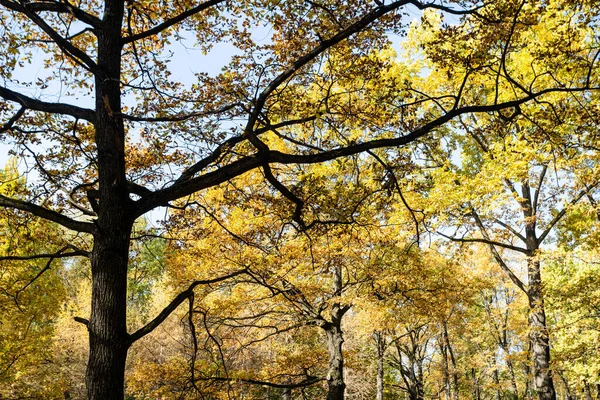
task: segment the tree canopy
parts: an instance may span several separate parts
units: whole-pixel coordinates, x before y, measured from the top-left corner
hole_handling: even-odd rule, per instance
[[[508,380],[511,395],[555,399],[559,380],[562,394],[582,389],[590,397],[598,377],[593,368],[579,367],[594,350],[565,340],[561,321],[588,331],[596,325],[579,324],[570,299],[593,297],[593,268],[573,257],[592,248],[597,217],[598,39],[599,4],[594,1],[480,1],[358,0],[335,2],[254,0],[189,2],[0,0],[0,74],[0,140],[16,158],[0,177],[0,210],[5,232],[0,257],[3,317],[0,379],[15,383],[13,395],[85,396],[89,399],[122,399],[126,396],[210,398],[294,396],[335,399],[371,395],[372,388],[357,377],[377,368],[377,397],[385,397],[384,382],[414,398],[502,393]],[[57,367],[50,374],[64,380],[29,386],[42,359]],[[89,341],[73,340],[72,353],[46,354],[51,345],[85,333]],[[585,274],[568,295],[558,284],[570,268]],[[201,65],[220,62],[215,54],[223,47],[233,54],[218,73]],[[561,249],[572,249],[563,268],[550,256]],[[479,342],[469,325],[489,323]],[[514,325],[525,315],[527,332]],[[578,346],[571,360],[564,354],[570,346]],[[182,80],[183,69],[193,72]]]

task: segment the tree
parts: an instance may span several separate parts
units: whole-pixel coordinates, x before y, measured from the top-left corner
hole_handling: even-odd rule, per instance
[[[27,212],[93,238],[91,255],[92,303],[89,319],[79,318],[89,331],[90,352],[86,376],[87,392],[89,399],[123,399],[125,363],[129,346],[152,331],[193,292],[193,287],[183,292],[149,323],[130,334],[127,329],[127,278],[132,228],[136,219],[150,211],[232,179],[254,169],[262,170],[266,181],[292,203],[291,215],[300,229],[307,224],[302,218],[303,192],[282,182],[280,168],[290,174],[297,165],[325,162],[374,149],[403,146],[426,135],[461,114],[505,111],[508,116],[524,104],[556,92],[587,92],[595,86],[595,54],[553,46],[554,58],[572,63],[572,73],[579,78],[565,83],[516,80],[505,66],[511,62],[511,53],[505,50],[501,58],[477,67],[480,74],[490,71],[503,95],[490,98],[467,99],[462,94],[477,90],[478,83],[465,78],[463,85],[449,87],[442,98],[428,96],[408,82],[385,81],[386,72],[397,64],[370,57],[373,51],[388,44],[386,32],[403,32],[403,13],[409,5],[421,9],[432,7],[453,15],[465,15],[462,25],[479,30],[515,26],[524,31],[540,26],[542,19],[523,26],[517,23],[519,8],[511,1],[485,5],[458,2],[448,6],[411,0],[385,2],[354,1],[331,4],[298,1],[291,4],[265,1],[235,3],[219,0],[167,4],[117,0],[73,4],[67,1],[23,2],[0,0],[4,37],[0,69],[7,82],[0,87],[3,142],[13,143],[18,154],[29,157],[40,179],[27,200],[0,195],[0,206]],[[192,37],[197,48],[207,53],[215,44],[229,40],[240,52],[218,76],[198,72],[197,81],[187,87],[171,78],[165,55],[171,50],[169,43]],[[39,56],[46,67],[39,79],[23,82],[17,68]],[[252,29],[261,25],[270,27],[272,35],[266,43],[253,39]],[[359,78],[360,86],[346,92],[338,83]],[[469,41],[459,37],[445,40],[450,47]],[[60,94],[55,101],[46,95],[54,89]],[[39,97],[27,89],[28,85],[40,92]],[[485,49],[489,45],[482,37],[479,44]]]
[[[61,307],[56,307],[65,303],[65,289],[63,279],[65,257],[80,255],[84,257],[86,252],[74,249],[64,243],[61,237],[64,232],[55,224],[15,210],[1,209],[0,214],[0,247],[5,255],[0,258],[0,397],[13,398],[24,396],[38,397],[43,396],[61,396],[65,386],[64,378],[60,372],[52,351],[52,345]],[[22,199],[26,194],[25,179],[18,173],[16,159],[10,159],[5,169],[0,171],[0,194]],[[64,246],[58,254],[51,253],[54,248]]]
[[[549,334],[545,314],[540,256],[543,244],[550,242],[556,225],[576,203],[593,193],[598,184],[597,165],[597,154],[589,149],[598,128],[588,122],[598,102],[595,96],[574,99],[557,94],[549,103],[531,104],[520,107],[511,115],[501,114],[456,119],[455,128],[461,131],[450,144],[437,146],[436,152],[428,151],[431,160],[441,167],[434,179],[440,186],[439,195],[443,202],[434,206],[436,215],[446,228],[440,229],[442,235],[453,240],[468,243],[478,242],[487,244],[494,257],[515,285],[526,294],[529,302],[529,323],[532,351],[534,388],[541,400],[556,398],[551,371]],[[596,40],[578,12],[566,10],[561,2],[549,3],[549,8],[565,12],[546,16],[546,26],[536,30],[535,35],[543,42],[564,38],[562,45],[576,49]],[[513,51],[520,55],[521,64],[504,65],[522,77],[529,75],[535,80],[544,78],[537,74],[538,68],[550,61],[535,50],[517,44],[530,37],[524,32],[519,33],[518,20],[526,20],[538,6],[522,3],[507,35],[514,38],[512,45],[501,47],[500,58]],[[501,248],[523,255],[527,278],[526,282],[497,249]],[[551,79],[578,79],[569,72],[570,64],[557,63]],[[481,77],[481,96],[499,96],[498,86]],[[576,21],[569,30],[570,39],[549,28],[569,19]],[[471,67],[455,67],[447,65],[444,69],[447,74],[471,73]],[[445,229],[454,224],[456,231],[449,234]],[[456,49],[456,57],[465,57],[461,49]],[[456,195],[452,199],[448,198],[449,189]],[[452,157],[453,152],[460,153],[460,159]]]

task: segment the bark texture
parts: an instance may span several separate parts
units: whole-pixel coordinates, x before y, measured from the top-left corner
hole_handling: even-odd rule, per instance
[[[124,148],[125,134],[121,113],[120,77],[121,73],[121,28],[125,3],[121,0],[106,0],[102,27],[98,31],[98,70],[95,75],[96,99],[96,115],[95,130],[98,158],[98,175],[99,195],[97,209],[98,217],[94,234],[94,245],[91,258],[92,276],[92,300],[90,320],[88,324],[90,350],[86,376],[87,395],[90,400],[123,399],[125,363],[130,342],[126,327],[127,270],[130,236],[133,223],[131,204],[126,184]]]

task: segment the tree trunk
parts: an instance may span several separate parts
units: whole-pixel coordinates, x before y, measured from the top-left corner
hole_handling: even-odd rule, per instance
[[[454,356],[453,350],[450,343],[447,328],[447,324],[445,320],[443,323],[443,335],[450,361],[450,366],[452,370],[452,383],[453,385],[452,396],[451,396],[453,400],[459,400],[458,374],[455,357]]]
[[[329,359],[329,369],[327,378],[328,384],[328,389],[327,400],[343,400],[345,391],[344,372],[344,363],[342,347],[344,341],[341,326],[342,319],[349,307],[340,305],[339,303],[333,303],[331,311],[331,322],[327,323],[322,327],[326,330]],[[333,283],[334,295],[341,296],[343,284],[341,267],[337,265],[333,267]]]
[[[526,363],[524,367],[525,381],[524,398],[528,400],[532,399],[532,392],[531,385],[532,387],[531,381],[532,383],[531,369],[528,363]],[[527,355],[527,359],[531,358],[530,357],[530,353],[531,345],[530,340],[528,344]]]
[[[382,332],[376,332],[375,336],[377,348],[377,387],[376,400],[383,400],[384,390],[384,366],[385,344],[385,338]]]
[[[479,380],[477,379],[476,372],[475,368],[471,368],[471,376],[473,388],[473,400],[481,400],[481,393],[480,389]]]
[[[574,397],[571,392],[568,381],[567,380],[564,376],[564,375],[559,372],[558,375],[562,382],[564,387],[565,393],[565,400],[574,400]]]
[[[291,389],[287,388],[283,389],[283,400],[290,400],[292,399],[291,394]]]
[[[86,376],[87,393],[88,399],[93,400],[124,399],[124,380],[125,364],[129,343],[126,326],[127,261],[129,232],[125,230],[114,237],[106,238],[102,236],[96,237],[92,257],[92,296],[91,317],[88,325],[90,350]]]
[[[342,330],[334,324],[331,324],[331,328],[326,331],[327,337],[329,356],[329,370],[327,378],[328,384],[328,389],[327,400],[344,400],[345,384],[343,374],[343,363],[344,363],[342,350],[343,340]]]
[[[514,368],[512,361],[510,358],[510,354],[508,353],[508,349],[505,349],[505,353],[507,354],[507,359],[506,361],[510,377],[511,383],[511,389],[512,393],[511,396],[512,400],[518,400],[519,396],[518,392],[518,388],[515,375]]]
[[[540,400],[556,400],[556,395],[550,368],[550,346],[543,300],[541,282],[540,262],[532,258],[528,258],[528,263],[529,285],[529,319],[528,317],[530,333],[529,336],[532,348],[533,366],[533,388]]]
[[[591,392],[589,383],[586,381],[588,380],[584,380],[583,383],[584,386],[584,390],[585,400],[593,400]]]
[[[130,235],[133,223],[130,200],[126,182],[124,149],[125,133],[121,112],[120,76],[121,72],[121,28],[124,10],[124,0],[106,0],[102,26],[98,31],[98,70],[95,74],[95,98],[96,120],[94,124],[97,148],[98,182],[99,193],[96,206],[98,215],[91,259],[92,285],[92,299],[90,319],[88,325],[90,350],[86,376],[87,396],[89,400],[122,400],[124,396],[124,383],[125,363],[130,342],[126,326],[127,271]]]
[[[443,377],[444,397],[445,400],[450,400],[451,390],[450,385],[450,381],[448,360],[447,349],[444,338],[444,334],[442,330],[441,336],[443,337],[439,340],[440,350],[442,357],[442,373]]]
[[[502,396],[501,395],[501,389],[499,377],[499,372],[495,360],[494,362],[494,369],[493,376],[495,387],[495,400],[501,400]]]

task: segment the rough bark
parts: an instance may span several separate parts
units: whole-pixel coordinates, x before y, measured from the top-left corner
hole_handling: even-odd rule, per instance
[[[531,350],[533,361],[533,388],[540,400],[556,400],[556,395],[553,381],[550,369],[550,346],[542,293],[541,282],[540,264],[538,260],[529,258],[528,262],[529,282],[529,317],[528,319],[530,332],[529,337],[531,344]]]
[[[538,195],[532,197],[530,185],[525,180],[522,184],[522,197],[521,204],[523,215],[526,221],[525,228],[525,235],[527,252],[528,284],[529,315],[528,319],[529,329],[529,336],[533,361],[533,388],[539,400],[556,400],[556,394],[550,368],[550,345],[543,299],[540,262],[535,258],[541,243],[547,234],[548,228],[539,238],[536,233],[536,216],[535,211],[538,206]]]
[[[87,395],[90,400],[123,399],[125,363],[130,342],[126,327],[127,268],[130,236],[133,223],[131,206],[125,178],[124,135],[123,121],[120,116],[121,104],[120,82],[121,60],[120,30],[124,9],[123,0],[108,0],[105,6],[102,28],[98,30],[98,72],[96,76],[96,113],[95,132],[98,157],[98,173],[99,191],[97,228],[94,233],[94,244],[91,259],[92,281],[92,300],[90,320],[88,324],[90,351],[86,375]]]
[[[327,378],[328,388],[327,400],[344,400],[345,384],[343,374],[344,362],[342,350],[343,340],[342,330],[332,325],[332,327],[326,331],[327,335],[327,340],[329,355],[329,370]]]

